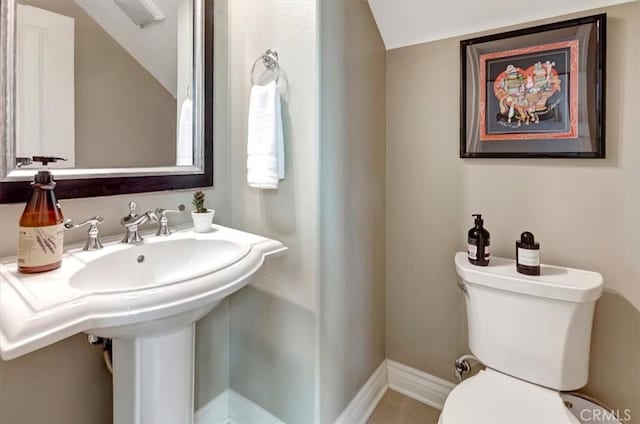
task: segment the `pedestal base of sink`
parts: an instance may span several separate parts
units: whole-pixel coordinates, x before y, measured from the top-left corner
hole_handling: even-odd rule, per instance
[[[113,338],[114,423],[136,423],[192,423],[194,412],[194,361],[195,323],[171,332],[133,338]]]

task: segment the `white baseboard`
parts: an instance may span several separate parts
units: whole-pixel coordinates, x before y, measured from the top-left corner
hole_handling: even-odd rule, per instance
[[[376,370],[351,401],[335,422],[335,424],[358,424],[365,423],[381,399],[388,388],[394,390],[425,404],[441,410],[448,395],[456,384],[388,359],[386,359]]]
[[[352,400],[334,423],[338,424],[364,424],[367,420],[385,393],[388,387],[387,365],[385,359],[356,394]]]
[[[201,408],[195,414],[195,424],[284,424],[282,421],[255,403],[234,391],[229,389],[217,396]]]
[[[414,399],[438,409],[442,409],[445,401],[448,395],[455,386],[455,384],[451,382],[388,359],[387,360],[389,383],[390,388]]]

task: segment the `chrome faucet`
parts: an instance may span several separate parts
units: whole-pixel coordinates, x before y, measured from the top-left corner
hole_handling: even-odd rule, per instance
[[[170,210],[161,208],[157,208],[154,212],[159,221],[159,227],[156,233],[156,236],[167,236],[171,234],[171,230],[168,225],[168,219],[167,214],[179,214],[184,212],[186,208],[184,204],[179,204],[176,210]]]
[[[81,227],[85,225],[89,225],[88,236],[87,242],[83,248],[84,251],[92,251],[101,249],[103,247],[99,239],[99,230],[98,226],[104,222],[103,218],[99,216],[95,216],[84,221],[76,225],[71,219],[64,220],[64,229],[69,230]]]
[[[137,214],[136,209],[137,206],[135,202],[129,202],[129,214],[122,218],[120,222],[125,228],[125,235],[121,243],[133,244],[143,242],[139,232],[139,226],[147,222],[157,222],[158,218],[154,211],[148,211],[140,215]]]

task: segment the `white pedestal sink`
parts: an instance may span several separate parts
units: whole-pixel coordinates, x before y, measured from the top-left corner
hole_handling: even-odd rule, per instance
[[[113,339],[114,385],[114,423],[188,423],[193,421],[194,343],[195,322],[209,312],[227,296],[248,284],[250,278],[262,265],[266,256],[286,251],[286,247],[277,241],[215,225],[211,232],[202,234],[185,229],[166,237],[149,237],[140,245],[121,244],[114,240],[98,251],[84,252],[77,248],[71,248],[65,253],[62,268],[47,273],[28,275],[18,273],[15,258],[6,258],[0,262],[0,354],[7,361],[81,332],[85,332]]]

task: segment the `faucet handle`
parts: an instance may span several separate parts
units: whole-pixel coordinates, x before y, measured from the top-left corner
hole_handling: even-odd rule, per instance
[[[126,226],[124,227],[131,225],[135,225],[135,221],[138,216],[137,212],[136,211],[137,205],[135,201],[132,201],[128,203],[129,213],[123,217],[120,221],[121,225]]]
[[[164,214],[173,213],[180,213],[184,212],[186,208],[184,204],[181,204],[177,206],[177,210],[172,210],[161,208],[157,208],[154,213],[158,216],[163,217],[166,215]]]
[[[95,216],[79,223],[75,224],[72,219],[66,219],[63,224],[65,229],[69,230],[89,225],[88,236],[87,242],[83,248],[84,251],[91,251],[101,249],[103,246],[99,239],[99,226],[104,222],[104,218],[100,216]]]
[[[103,223],[105,219],[100,216],[96,216],[85,220],[78,224],[75,224],[72,219],[67,219],[64,221],[64,225],[65,229],[73,229],[81,227],[85,225],[97,226]]]
[[[129,217],[136,217],[137,215],[136,211],[137,205],[135,201],[131,201],[128,205],[129,209]]]
[[[171,210],[160,208],[156,208],[155,213],[160,223],[157,233],[156,231],[156,236],[167,236],[171,234],[171,231],[168,225],[168,219],[167,214],[174,213],[178,214],[184,212],[186,208],[184,204],[179,204],[176,210]]]

